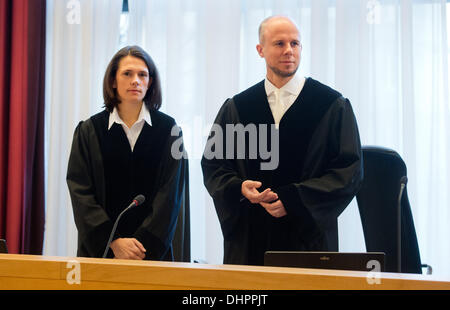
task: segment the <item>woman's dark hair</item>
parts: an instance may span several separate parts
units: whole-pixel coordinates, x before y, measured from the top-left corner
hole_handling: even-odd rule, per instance
[[[147,52],[145,52],[140,46],[126,46],[118,51],[111,60],[105,72],[103,83],[103,94],[105,107],[107,111],[112,112],[114,108],[120,103],[116,90],[113,85],[119,65],[120,60],[124,57],[131,56],[141,59],[145,62],[149,71],[149,75],[152,79],[151,85],[143,99],[146,106],[149,110],[157,110],[160,108],[162,101],[160,77],[157,69],[152,59]]]

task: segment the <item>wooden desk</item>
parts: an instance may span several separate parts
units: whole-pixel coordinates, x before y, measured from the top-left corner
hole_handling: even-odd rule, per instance
[[[357,290],[365,289],[402,290],[408,289],[421,290],[450,290],[450,281],[427,275],[420,275],[381,273],[380,279],[374,278],[366,272],[268,267],[264,267],[229,265],[207,265],[203,264],[103,259],[37,256],[31,255],[0,254],[0,290],[23,289],[36,289],[43,290],[52,289],[114,289],[127,290],[142,289],[183,290],[188,289],[201,290],[205,289],[220,290],[236,289],[255,290]],[[379,280],[379,284],[369,284],[368,277],[373,280]],[[78,270],[79,284],[68,282],[76,282]]]

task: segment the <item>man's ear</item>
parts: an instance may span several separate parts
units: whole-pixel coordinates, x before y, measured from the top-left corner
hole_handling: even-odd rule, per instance
[[[256,47],[257,51],[261,58],[264,58],[263,47],[261,44],[257,44]]]

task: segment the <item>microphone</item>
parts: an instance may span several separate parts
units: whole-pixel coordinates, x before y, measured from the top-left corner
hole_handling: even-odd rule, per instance
[[[398,197],[397,212],[397,268],[399,273],[401,273],[401,254],[402,248],[401,243],[402,245],[401,238],[401,226],[402,207],[401,202],[403,194],[403,192],[406,186],[408,180],[406,176],[402,176],[400,180],[400,188]]]
[[[116,220],[114,224],[111,232],[103,255],[102,258],[106,258],[110,245],[111,242],[116,230],[117,226],[122,215],[129,210],[134,207],[140,205],[145,201],[145,197],[143,195],[139,195],[137,196],[136,196],[130,205],[120,213]]]

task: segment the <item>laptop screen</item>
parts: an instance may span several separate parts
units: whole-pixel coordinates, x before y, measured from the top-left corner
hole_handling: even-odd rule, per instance
[[[351,270],[362,271],[372,271],[374,270],[382,272],[385,270],[385,254],[381,252],[348,253],[346,252],[332,252],[288,251],[266,251],[264,258],[264,266],[285,267],[314,268],[325,269]]]

